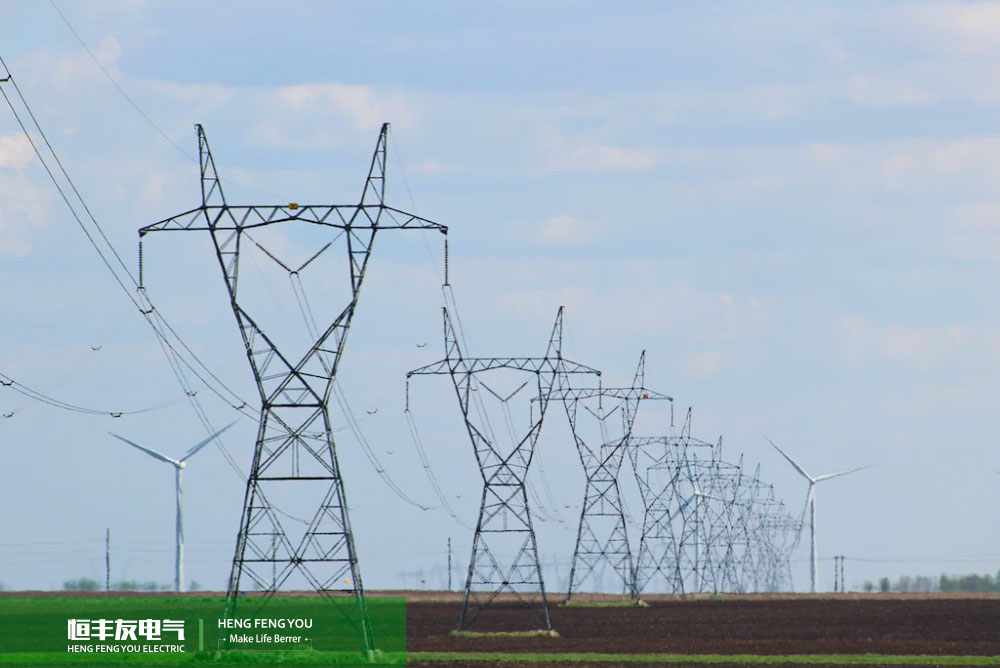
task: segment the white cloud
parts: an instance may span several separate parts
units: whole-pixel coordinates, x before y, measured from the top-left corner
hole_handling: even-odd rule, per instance
[[[845,336],[843,352],[847,358],[855,362],[861,362],[874,357],[923,368],[957,359],[959,355],[977,354],[984,358],[997,359],[1000,354],[1000,334],[987,328],[956,323],[928,326],[915,326],[899,324],[877,324],[858,316],[851,315],[841,318],[840,323]]]
[[[967,230],[1000,231],[1000,202],[982,202],[962,203],[953,205],[948,208],[945,215],[947,226],[953,230]]]
[[[414,107],[397,96],[377,95],[370,86],[352,85],[330,82],[305,84],[276,88],[274,94],[279,103],[295,110],[317,112],[336,110],[351,120],[357,129],[366,130],[377,128],[384,122],[391,119],[397,122],[409,122],[415,117],[416,111]]]
[[[913,4],[901,6],[899,10],[902,20],[917,28],[924,38],[931,38],[944,48],[965,54],[971,54],[1000,49],[1000,2],[960,3],[938,3]]]
[[[823,177],[830,183],[839,183],[855,188],[859,186],[924,192],[928,189],[935,189],[1000,185],[1000,138],[991,136],[975,136],[950,139],[901,140],[861,144],[814,144],[788,149],[793,152],[801,152],[810,164],[802,164],[792,155],[782,156],[782,163],[788,168],[808,170],[817,167],[821,168]],[[759,149],[765,153],[778,154],[784,149]]]
[[[147,81],[141,84],[152,92],[165,98],[170,101],[186,105],[197,104],[200,109],[211,109],[221,106],[232,99],[237,94],[237,89],[231,88],[216,84],[179,84],[167,81]]]
[[[10,178],[0,173],[0,256],[21,257],[29,253],[32,248],[33,231],[46,226],[50,200],[45,199],[37,186],[22,175]]]
[[[550,171],[613,172],[642,172],[651,170],[660,162],[661,151],[653,148],[628,148],[609,146],[584,146],[567,155],[551,159],[548,166]]]
[[[117,40],[113,37],[107,36],[102,39],[98,47],[92,50],[95,58],[101,65],[107,69],[115,65],[122,54],[121,48]]]
[[[558,214],[541,221],[535,228],[535,238],[541,242],[564,244],[578,244],[594,239],[604,226],[592,221],[584,221],[567,214]]]
[[[706,377],[711,376],[718,372],[721,367],[723,359],[722,354],[717,352],[700,352],[694,354],[689,357],[687,365],[687,371],[688,375],[696,377]]]
[[[431,158],[412,166],[411,170],[416,173],[431,174],[440,174],[453,172],[458,168],[454,165]]]
[[[78,48],[63,53],[52,51],[39,53],[31,67],[20,70],[45,79],[49,85],[54,86],[66,91],[92,87],[96,84],[107,85],[106,75],[101,70],[101,66],[117,81],[121,84],[123,77],[116,65],[123,54],[120,45],[114,37],[105,36],[96,47],[91,49],[94,57],[100,64],[100,68],[86,52]],[[91,89],[88,94],[94,95]]]
[[[920,86],[898,79],[882,76],[852,76],[848,82],[848,97],[852,102],[861,106],[878,107],[905,106],[915,106],[928,104],[935,101],[936,97]]]
[[[34,153],[28,140],[22,133],[14,135],[0,136],[0,167],[12,167],[16,169],[21,169],[31,162],[34,157]]]

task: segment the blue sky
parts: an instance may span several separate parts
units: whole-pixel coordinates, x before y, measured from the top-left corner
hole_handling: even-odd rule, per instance
[[[62,2],[58,5],[105,68],[166,135],[192,155],[197,149],[192,124],[204,124],[231,202],[356,202],[380,123],[391,121],[389,201],[450,227],[452,283],[476,354],[541,354],[557,306],[567,305],[568,353],[618,381],[630,378],[639,350],[648,350],[647,383],[695,410],[695,433],[762,468],[792,510],[800,509],[806,487],[765,441],[765,432],[815,474],[873,463],[872,470],[819,487],[820,553],[889,561],[847,560],[849,586],[883,575],[997,570],[1000,546],[989,527],[998,478],[994,389],[1000,358],[1000,322],[992,293],[1000,257],[1000,136],[997,132],[1000,3],[547,3],[370,5],[363,3]],[[0,434],[8,471],[0,501],[21,511],[4,520],[0,580],[9,588],[60,586],[65,578],[103,575],[103,534],[110,525],[116,546],[112,576],[171,581],[171,472],[107,437],[109,430],[177,455],[205,435],[187,406],[121,419],[79,415],[29,403],[2,389]],[[6,113],[0,115],[0,299],[5,314],[0,343],[0,371],[69,402],[129,409],[174,399],[181,393],[150,331],[109,279]],[[134,258],[138,228],[197,205],[197,165],[159,135],[114,88],[48,3],[2,1],[1,54],[111,241],[126,258]],[[388,238],[378,249],[344,359],[342,384],[391,475],[416,498],[434,501],[402,419],[403,373],[440,356],[440,239]],[[340,450],[367,585],[415,585],[400,573],[442,564],[449,535],[463,570],[472,535],[443,512],[409,508],[383,487],[345,430]],[[202,357],[240,392],[252,397],[249,373],[206,238],[155,238],[147,249],[147,278],[154,300]],[[216,449],[194,459],[187,474],[189,576],[207,586],[224,586],[243,486]],[[466,500],[476,495],[476,470],[448,385],[422,378],[416,409],[438,478]],[[561,413],[551,413],[539,451],[559,506],[579,504],[583,477]],[[540,547],[546,560],[571,554],[574,519],[539,523]],[[245,419],[227,434],[226,445],[243,466],[250,456],[255,425]],[[234,419],[233,411],[204,390],[205,409],[219,425]],[[651,410],[643,427],[664,431],[669,417]],[[805,552],[795,562],[796,587],[806,588]],[[821,588],[832,587],[832,562],[820,562]]]

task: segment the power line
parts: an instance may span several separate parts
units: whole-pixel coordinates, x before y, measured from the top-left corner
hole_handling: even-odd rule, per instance
[[[0,83],[0,91],[22,131],[66,206],[89,242],[126,296],[143,315],[153,330],[205,386],[239,410],[253,417],[253,411],[243,411],[247,404],[211,371],[179,336],[173,328],[153,306],[144,287],[136,279],[108,238],[99,222],[93,214],[58,156],[4,60],[0,56],[0,63],[7,75]],[[18,100],[23,108],[72,194],[72,199],[44,155],[39,145],[32,136],[24,119],[2,83],[9,83],[13,88]],[[165,333],[170,333],[181,347],[193,360],[194,364],[183,357]],[[210,378],[217,382],[218,388],[206,380],[194,365],[200,366]],[[242,406],[235,405],[224,395],[223,390],[236,399]],[[142,250],[140,244],[140,277],[141,273]],[[73,203],[74,199],[85,215],[81,213]],[[134,295],[127,283],[132,285],[137,291]],[[89,229],[85,217],[93,228],[94,232]],[[122,268],[116,269],[115,263]]]
[[[118,83],[87,45],[60,9],[54,0],[50,0],[50,3],[80,44],[103,73],[117,90],[154,130],[163,138],[190,160],[197,162],[196,158],[186,151],[163,131]]]
[[[22,395],[39,402],[58,408],[79,413],[95,415],[110,415],[117,418],[126,415],[131,415],[151,412],[172,406],[184,401],[184,395],[155,405],[133,410],[112,410],[87,407],[52,398],[21,383],[0,371],[0,386],[8,387]]]

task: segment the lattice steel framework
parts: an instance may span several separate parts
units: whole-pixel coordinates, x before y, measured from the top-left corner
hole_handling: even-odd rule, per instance
[[[443,308],[445,359],[408,372],[407,380],[416,375],[447,375],[451,377],[483,481],[483,490],[458,626],[459,630],[468,629],[502,595],[510,597],[529,612],[527,618],[534,628],[552,629],[525,484],[546,409],[557,382],[568,374],[600,374],[597,370],[565,359],[562,355],[563,310],[560,306],[545,355],[541,357],[512,357],[468,358],[463,355],[448,310]],[[483,404],[489,393],[507,409],[507,402],[530,386],[535,392],[538,410],[532,410],[526,433],[511,431],[511,444],[500,443],[489,423]],[[502,395],[485,383],[482,377],[502,370],[534,375],[510,393]]]
[[[676,593],[772,591],[788,590],[791,585],[789,560],[799,525],[774,495],[773,487],[761,479],[759,467],[751,474],[744,470],[742,456],[736,465],[722,461],[721,440],[715,445],[690,437],[690,410],[679,437],[632,437],[629,450],[646,510],[635,574],[637,592],[642,592],[651,582],[658,581],[669,591]]]
[[[366,650],[372,650],[374,641],[363,598],[363,586],[327,407],[378,230],[436,230],[445,234],[448,228],[384,204],[388,123],[382,125],[360,201],[357,205],[272,205],[232,206],[227,204],[203,127],[196,126],[199,145],[202,202],[199,207],[140,229],[140,278],[142,274],[142,239],[147,233],[163,231],[209,231],[261,401],[260,422],[246,488],[243,509],[227,594],[227,615],[234,615],[238,600],[249,584],[263,591],[262,604],[294,574],[302,575],[315,590],[335,601],[354,601],[342,608],[361,636]],[[314,343],[301,358],[286,357],[239,300],[241,244],[249,231],[280,223],[290,222],[330,229],[330,241],[294,271],[280,262],[272,251],[250,240],[295,277],[338,239],[343,237],[349,268],[350,291],[347,303],[325,328],[316,328]],[[304,483],[326,490],[301,536],[287,533],[269,496],[305,492]]]
[[[646,400],[673,400],[669,396],[644,388],[645,351],[642,351],[631,386],[623,387],[573,388],[567,377],[561,380],[559,388],[553,391],[551,398],[563,403],[586,477],[586,484],[567,591],[567,600],[571,599],[575,588],[588,580],[598,566],[608,565],[621,578],[623,594],[628,593],[634,600],[638,595],[635,586],[634,569],[619,486],[619,474],[640,402]],[[586,442],[580,422],[580,407],[596,421],[600,443]]]
[[[641,595],[652,583],[671,593],[685,593],[685,577],[698,569],[685,558],[686,547],[699,542],[700,531],[692,506],[696,496],[693,490],[689,495],[682,494],[681,483],[689,474],[687,465],[692,458],[698,459],[697,450],[706,451],[710,460],[713,444],[693,438],[690,434],[691,416],[689,411],[679,436],[631,436],[627,449],[644,507],[642,531],[634,572],[634,590]]]

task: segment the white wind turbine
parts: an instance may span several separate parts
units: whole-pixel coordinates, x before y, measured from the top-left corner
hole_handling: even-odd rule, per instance
[[[812,477],[791,457],[781,449],[765,435],[765,437],[778,452],[804,477],[809,481],[803,518],[808,511],[810,515],[810,579],[811,593],[817,593],[817,564],[816,531],[815,487],[817,483],[866,469],[868,466]]]
[[[175,581],[175,591],[183,591],[183,533],[182,510],[182,471],[185,467],[187,460],[233,425],[233,422],[212,434],[207,438],[193,446],[179,459],[175,460],[158,452],[110,432],[110,435],[148,454],[157,459],[175,466],[176,512]]]

